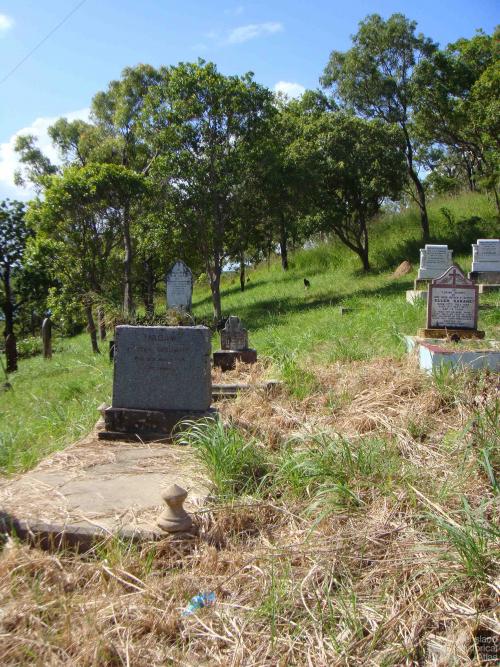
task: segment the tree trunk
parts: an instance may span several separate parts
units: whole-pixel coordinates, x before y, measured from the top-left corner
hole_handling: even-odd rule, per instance
[[[245,262],[244,255],[242,252],[240,255],[239,268],[240,266],[240,290],[243,292],[245,289]]]
[[[362,231],[360,247],[359,251],[359,255],[363,265],[363,270],[366,272],[370,271],[369,254],[369,246],[368,229],[365,221],[363,220],[361,223],[361,231]]]
[[[408,173],[415,186],[417,193],[417,202],[420,210],[420,214],[422,231],[422,239],[425,244],[430,241],[430,233],[428,216],[426,206],[426,202],[425,191],[421,182],[413,166],[413,150],[406,126],[402,123],[402,128],[406,141],[406,156]]]
[[[285,221],[285,216],[282,211],[280,218],[280,246],[281,262],[283,270],[287,271],[289,267],[288,262],[288,251],[287,244],[288,238]]]
[[[217,265],[214,269],[209,272],[210,285],[212,296],[213,307],[214,313],[214,317],[216,321],[220,321],[222,318],[221,300],[220,291],[220,285],[221,267]]]
[[[152,263],[150,260],[145,260],[144,265],[144,271],[145,275],[143,297],[146,315],[154,316],[154,298],[155,278]]]
[[[98,313],[98,317],[99,335],[101,341],[104,341],[106,338],[106,328],[105,313],[103,308],[99,306],[97,313]]]
[[[5,299],[3,305],[5,321],[4,337],[14,333],[14,306],[12,300],[12,294],[10,282],[10,267],[6,266],[4,273],[4,283]]]
[[[129,205],[124,206],[123,219],[123,231],[124,253],[124,288],[123,311],[126,316],[131,316],[134,312],[134,308],[132,290],[132,266],[133,256],[132,243],[130,231]]]
[[[98,345],[97,338],[97,333],[91,305],[86,305],[85,309],[87,320],[87,329],[91,338],[92,350],[94,353],[99,354],[100,352]]]
[[[9,333],[5,338],[6,369],[6,373],[17,371],[17,346],[16,339],[13,333]]]

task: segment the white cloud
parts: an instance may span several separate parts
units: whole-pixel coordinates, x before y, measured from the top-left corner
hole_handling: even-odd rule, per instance
[[[42,117],[35,119],[31,125],[23,128],[14,133],[7,142],[0,144],[0,200],[6,197],[25,200],[31,198],[34,194],[32,189],[28,187],[24,188],[19,187],[14,184],[14,173],[19,167],[18,155],[15,151],[16,138],[21,135],[34,135],[38,140],[37,145],[40,149],[51,161],[56,163],[60,162],[57,151],[53,146],[47,132],[49,127],[55,123],[60,117],[64,117],[71,121],[79,119],[88,120],[90,109],[86,108],[52,117]]]
[[[281,93],[291,98],[297,98],[302,96],[305,91],[305,87],[300,84],[295,82],[279,81],[274,86],[274,91],[277,93]]]
[[[14,24],[14,20],[10,17],[4,14],[0,14],[0,34],[4,32],[6,32],[11,28],[12,28]]]
[[[238,27],[234,29],[229,33],[227,41],[230,44],[234,44],[241,43],[266,35],[274,34],[283,31],[284,28],[281,22],[265,22],[267,23],[254,24],[250,24]]]

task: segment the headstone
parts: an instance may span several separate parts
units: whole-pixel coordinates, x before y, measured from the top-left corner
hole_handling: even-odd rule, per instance
[[[52,345],[51,341],[52,333],[52,323],[50,317],[46,317],[42,323],[42,332],[43,354],[44,358],[48,359],[52,359]]]
[[[188,266],[181,260],[177,260],[166,275],[166,281],[167,303],[168,308],[185,311],[190,311],[192,303],[193,277],[192,273]]]
[[[230,316],[227,320],[224,328],[221,332],[221,350],[243,350],[248,348],[248,333],[246,329],[244,329],[239,318],[235,316]]]
[[[256,362],[257,358],[257,351],[248,347],[248,331],[243,327],[239,318],[235,316],[230,316],[221,332],[221,350],[214,352],[214,366],[220,368],[224,371],[234,369],[237,360],[245,363],[252,364]]]
[[[472,245],[473,254],[472,267],[469,278],[478,283],[495,284],[500,284],[500,239],[478,239],[477,243]]]
[[[484,332],[477,332],[478,308],[478,287],[465,277],[457,266],[452,266],[439,277],[433,280],[429,287],[427,310],[427,327],[421,334],[425,337],[443,337],[450,336],[456,333],[461,337],[484,337]]]
[[[156,434],[169,435],[174,425],[184,419],[195,419],[208,414],[211,402],[211,372],[210,363],[211,333],[209,329],[201,326],[193,327],[137,326],[122,325],[115,328],[114,371],[112,406],[105,411],[105,422],[108,433],[135,433],[148,436]],[[101,439],[107,436],[101,433]]]
[[[424,249],[420,249],[420,264],[416,281],[429,281],[442,275],[453,263],[452,255],[453,251],[449,249],[447,245],[426,244]]]
[[[16,339],[13,333],[11,333],[6,336],[5,341],[6,367],[6,372],[12,372],[17,371],[17,350]]]

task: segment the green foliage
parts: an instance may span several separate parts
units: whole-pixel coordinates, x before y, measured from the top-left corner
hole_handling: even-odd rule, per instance
[[[245,436],[234,426],[230,425],[226,426],[219,418],[191,423],[185,421],[182,428],[187,427],[178,438],[181,443],[191,445],[199,459],[203,463],[219,497],[229,498],[244,495],[252,495],[260,493],[268,471],[268,465],[264,451],[251,437]]]
[[[85,435],[91,430],[97,419],[96,407],[102,402],[111,400],[111,367],[105,355],[94,355],[90,352],[86,335],[74,338],[58,340],[55,353],[51,361],[39,356],[21,360],[18,371],[8,377],[13,389],[1,395],[2,409],[0,413],[0,469],[8,473],[17,472],[31,468],[43,457]]]
[[[376,482],[381,488],[390,483],[391,477],[401,473],[401,460],[394,448],[384,440],[369,438],[350,441],[340,436],[321,433],[320,434],[292,439],[279,454],[275,476],[276,488],[287,488],[295,495],[314,499],[310,509],[322,509],[346,506],[357,507],[363,504],[362,492]]]
[[[495,570],[495,559],[496,547],[500,538],[500,531],[497,526],[488,521],[480,509],[474,511],[464,499],[461,515],[463,519],[462,523],[435,515],[434,521],[443,534],[443,538],[454,550],[446,555],[459,562],[467,576],[480,582],[487,580],[489,576]]]

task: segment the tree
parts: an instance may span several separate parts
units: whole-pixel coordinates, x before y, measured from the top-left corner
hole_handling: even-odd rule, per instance
[[[415,33],[417,23],[409,20],[401,14],[394,14],[386,21],[374,13],[360,23],[358,32],[353,37],[353,47],[346,52],[332,51],[321,81],[325,87],[332,87],[335,98],[365,117],[381,119],[386,123],[400,127],[404,137],[407,174],[415,188],[417,202],[420,212],[423,240],[427,243],[430,234],[424,187],[419,177],[415,161],[415,139],[412,119],[415,104],[421,92],[415,81],[415,67],[423,59],[430,57],[437,47],[430,39]]]
[[[105,287],[111,282],[113,268],[110,264],[112,253],[120,238],[120,227],[123,208],[130,206],[144,195],[146,188],[144,178],[119,165],[105,164],[90,164],[84,167],[68,166],[60,176],[53,176],[44,191],[44,200],[32,204],[29,215],[39,234],[44,235],[58,243],[59,250],[56,261],[61,284],[66,291],[70,290],[83,306],[94,352],[98,352],[96,329],[92,311],[95,295],[102,295]]]
[[[319,112],[305,117],[302,137],[293,148],[300,160],[307,160],[306,170],[316,185],[310,196],[310,207],[311,231],[333,232],[340,240],[360,257],[365,271],[370,270],[368,222],[379,210],[384,198],[398,198],[404,183],[404,139],[399,130],[377,119],[369,121],[344,112]]]
[[[92,104],[92,116],[97,126],[113,144],[113,161],[139,174],[146,175],[156,156],[142,131],[143,109],[148,89],[160,82],[160,74],[156,69],[148,65],[140,65],[134,68],[127,68],[122,72],[122,79],[110,82],[108,89],[95,95]],[[125,206],[121,213],[121,229],[124,253],[123,258],[124,283],[123,310],[126,315],[134,312],[132,275],[134,246],[132,230],[133,216],[129,207]]]
[[[3,200],[0,204],[0,278],[2,285],[2,295],[1,306],[5,319],[4,336],[14,333],[14,322],[15,312],[19,304],[15,304],[12,281],[15,276],[21,270],[24,250],[30,233],[25,220],[25,205],[18,201]]]
[[[161,69],[161,83],[149,88],[147,104],[144,110],[144,122],[148,129],[148,135],[154,143],[158,156],[152,168],[156,177],[168,184],[182,234],[188,239],[194,239],[210,282],[215,318],[221,319],[220,277],[225,263],[231,254],[232,229],[236,223],[236,196],[241,185],[245,162],[251,154],[247,147],[259,137],[272,104],[272,93],[253,81],[252,75],[236,76],[225,76],[218,72],[214,64],[200,61],[196,63],[181,63],[175,67]]]
[[[474,191],[481,182],[494,192],[499,213],[500,205],[497,189],[500,140],[500,69],[497,44],[499,33],[490,37],[480,30],[473,38],[460,40],[448,45],[445,50],[435,52],[417,67],[415,79],[421,93],[416,108],[416,132],[425,143],[439,146],[445,152],[447,161],[455,163],[457,171],[465,172],[469,188]]]

